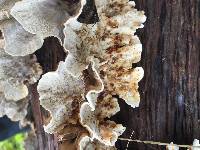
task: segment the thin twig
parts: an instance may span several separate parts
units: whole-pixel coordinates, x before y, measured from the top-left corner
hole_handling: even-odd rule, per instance
[[[134,142],[147,144],[156,145],[163,146],[167,146],[171,144],[168,143],[164,143],[152,141],[146,141],[136,140],[125,138],[119,138],[119,140],[124,141]],[[200,146],[196,146],[186,145],[182,145],[174,144],[172,145],[177,146],[181,148],[190,148],[188,149],[195,148],[200,148]]]

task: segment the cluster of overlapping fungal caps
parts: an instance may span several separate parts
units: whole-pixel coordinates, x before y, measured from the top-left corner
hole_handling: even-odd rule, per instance
[[[28,97],[27,99],[28,93],[28,87],[30,84],[34,84],[40,77],[41,73],[42,75],[42,70],[40,66],[36,61],[36,57],[33,55],[31,55],[23,57],[14,57],[7,54],[4,49],[4,39],[1,39],[0,42],[0,117],[7,115],[11,120],[16,121],[20,121],[21,125],[26,125],[25,116],[26,118],[27,113]]]
[[[125,128],[120,124],[118,124],[108,119],[120,111],[117,96],[122,99],[129,105],[134,108],[139,106],[140,98],[138,90],[138,83],[142,78],[144,73],[141,67],[132,68],[132,64],[140,61],[142,48],[139,38],[135,35],[136,29],[141,28],[146,19],[144,12],[136,10],[134,1],[124,0],[95,0],[99,21],[93,25],[88,25],[77,22],[77,18],[86,2],[85,0],[2,0],[0,3],[0,28],[2,31],[5,43],[0,54],[0,93],[5,99],[17,101],[25,98],[28,94],[28,90],[27,85],[31,84],[37,81],[42,71],[34,56],[30,55],[42,46],[43,41],[46,37],[53,36],[58,38],[68,54],[64,62],[60,62],[56,71],[45,73],[39,81],[37,89],[40,96],[40,104],[51,113],[50,122],[44,126],[46,132],[58,135],[60,142],[61,140],[60,148],[64,150],[66,146],[71,149],[115,149],[114,145],[120,135],[124,132]]]
[[[36,58],[32,53],[39,49],[43,45],[43,41],[46,37],[53,36],[57,37],[60,41],[61,45],[64,40],[64,35],[63,31],[64,27],[64,23],[68,21],[72,17],[77,17],[81,11],[84,1],[79,1],[47,0],[0,0],[0,29],[2,33],[0,43],[0,117],[6,115],[10,118],[15,121],[21,121],[22,124],[24,124],[24,119],[27,113],[28,97],[28,87],[29,85],[37,82],[42,74],[42,70]]]
[[[22,26],[11,14],[13,7],[18,0],[0,0],[0,28],[1,32],[0,41],[0,117],[7,115],[11,120],[16,121],[20,121],[21,125],[25,125],[28,123],[25,118],[27,114],[28,96],[28,88],[30,84],[33,84],[39,80],[41,73],[42,75],[42,70],[34,55],[26,55],[32,53],[43,45],[39,37],[33,34],[26,31]]]
[[[125,131],[125,127],[107,119],[120,111],[118,100],[114,96],[118,95],[122,99],[129,105],[134,108],[139,106],[140,98],[138,90],[138,83],[142,78],[144,73],[141,67],[132,68],[132,64],[140,61],[142,48],[139,38],[135,35],[136,29],[141,28],[146,19],[144,12],[136,10],[134,2],[126,0],[96,0],[95,2],[99,18],[99,22],[92,25],[88,25],[80,23],[75,19],[71,19],[65,26],[64,32],[65,36],[64,43],[64,47],[68,54],[65,61],[59,64],[57,71],[48,73],[42,76],[38,85],[38,91],[40,95],[40,99],[41,105],[51,113],[51,121],[45,126],[45,131],[49,133],[57,133],[62,142],[61,147],[70,146],[76,149],[115,149],[114,145],[120,135]]]
[[[76,18],[79,14],[82,7],[84,3],[84,0],[80,1],[64,0],[66,1],[60,0],[4,0],[0,0],[0,26],[5,38],[5,51],[9,54],[13,56],[24,56],[32,53],[39,49],[42,45],[45,38],[51,36],[57,37],[60,40],[61,44],[64,39],[63,28],[64,30],[64,24],[72,17]]]

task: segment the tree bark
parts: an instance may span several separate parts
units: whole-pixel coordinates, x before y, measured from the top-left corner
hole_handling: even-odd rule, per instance
[[[139,36],[143,45],[142,61],[134,66],[142,66],[145,71],[145,75],[140,84],[141,103],[139,108],[133,109],[126,104],[121,100],[119,100],[121,111],[112,119],[127,127],[126,132],[121,136],[128,139],[133,131],[132,139],[147,140],[171,143],[172,142],[179,144],[191,144],[194,138],[200,139],[200,47],[200,0],[135,0],[136,6],[139,10],[144,10],[147,17],[148,18],[143,29],[139,29],[137,33]],[[54,38],[50,38],[45,41],[44,46],[36,53],[39,61],[44,69],[44,73],[49,71],[56,70],[59,61],[65,59],[65,54],[58,41]],[[89,23],[93,23],[98,20],[95,11],[94,3],[87,6],[90,9],[85,10],[81,17],[79,18],[81,22]],[[128,150],[149,150],[154,149],[159,150],[164,148],[162,147],[130,142]],[[42,132],[37,132],[37,135],[44,134],[42,127],[42,121],[38,124],[37,115],[39,115],[37,111],[32,112],[35,113],[35,122],[37,130],[42,130]],[[121,150],[126,149],[127,142],[123,141],[117,141],[117,148]],[[55,139],[43,138],[43,142],[47,145],[51,145],[52,141],[57,142]],[[34,111],[35,104],[39,109],[39,103],[33,104],[33,109]],[[56,146],[50,147],[49,150],[54,150]],[[34,100],[38,101],[37,95]],[[45,134],[46,137],[52,136]]]
[[[132,139],[149,140],[163,142],[172,142],[179,144],[192,144],[193,139],[196,138],[200,139],[200,47],[200,25],[200,0],[135,0],[136,6],[139,10],[144,10],[147,17],[148,18],[143,29],[139,29],[137,34],[139,34],[143,47],[142,59],[138,66],[142,66],[145,71],[145,75],[143,79],[140,83],[141,102],[139,108],[132,109],[122,102],[121,105],[121,111],[116,118],[126,126],[127,130],[122,136],[127,138],[130,137],[131,132],[134,131]],[[130,143],[129,149],[139,150],[164,149],[160,147],[144,144]],[[126,143],[118,141],[118,149],[125,149]]]

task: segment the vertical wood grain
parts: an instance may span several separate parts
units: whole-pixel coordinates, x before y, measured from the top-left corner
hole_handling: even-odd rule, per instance
[[[145,71],[145,76],[140,85],[141,100],[140,107],[136,109],[132,109],[122,102],[121,105],[121,111],[116,118],[119,122],[123,122],[128,131],[122,136],[128,138],[133,130],[134,132],[132,139],[149,140],[164,142],[172,142],[180,144],[192,144],[193,139],[196,138],[200,139],[200,33],[200,21],[200,0],[135,0],[136,6],[139,10],[144,10],[148,19],[143,29],[139,29],[137,33],[139,36],[143,45],[142,61],[138,65],[142,65]],[[162,149],[164,148],[150,145],[131,143],[129,146],[129,150],[145,150]],[[126,143],[124,142],[118,142],[119,149],[125,149]]]

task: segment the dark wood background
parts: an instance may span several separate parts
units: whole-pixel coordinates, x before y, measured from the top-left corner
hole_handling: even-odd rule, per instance
[[[136,6],[139,10],[144,10],[147,18],[144,28],[137,31],[143,45],[142,61],[134,66],[143,66],[145,71],[145,75],[143,79],[140,83],[141,102],[139,108],[133,109],[131,108],[121,100],[119,100],[121,112],[112,118],[127,127],[126,132],[121,136],[128,139],[133,131],[132,139],[159,141],[160,142],[173,142],[177,144],[192,144],[194,138],[200,139],[200,21],[200,0],[135,0]],[[65,54],[57,39],[53,38],[48,38],[41,49],[36,52],[37,57],[45,72],[56,70],[58,62],[65,59]],[[40,150],[53,150],[57,149],[57,145],[56,138],[52,135],[45,134],[42,127],[43,120],[41,116],[46,115],[39,107],[37,91],[35,91],[36,85],[32,86],[32,101],[31,101],[39,144]],[[88,0],[88,4],[84,9],[83,13],[79,19],[82,22],[89,23],[93,23],[98,20],[92,0]],[[140,144],[131,142],[129,145],[129,150],[161,150],[166,148],[144,144]],[[125,150],[127,142],[118,140],[117,145],[118,150]]]

